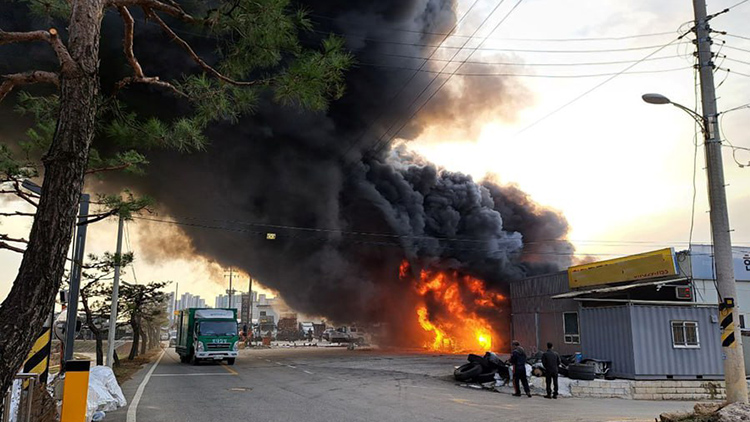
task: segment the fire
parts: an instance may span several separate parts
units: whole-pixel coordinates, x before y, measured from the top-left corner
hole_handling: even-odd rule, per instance
[[[505,297],[498,293],[488,290],[484,281],[474,277],[462,275],[455,271],[444,271],[422,270],[418,280],[414,280],[414,289],[420,301],[416,308],[417,319],[421,328],[432,337],[424,345],[428,350],[454,352],[467,350],[481,352],[492,350],[493,340],[498,341],[497,330],[493,328],[492,319],[498,317],[501,311],[500,307]],[[400,266],[400,275],[402,279],[407,278],[409,273],[409,265],[405,263]]]

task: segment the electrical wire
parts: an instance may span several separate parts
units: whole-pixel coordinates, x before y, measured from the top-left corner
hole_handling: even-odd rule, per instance
[[[642,62],[658,53],[681,39],[685,34],[681,35],[650,53],[638,61],[626,67],[619,72],[614,74],[603,81],[597,84],[555,109],[518,131],[512,136],[515,138],[571,105],[608,83],[622,74],[628,71]]]
[[[479,77],[490,77],[494,76],[511,77],[548,78],[586,78],[630,74],[646,74],[671,72],[689,69],[691,67],[679,67],[675,68],[651,70],[624,72],[618,72],[587,74],[554,75],[552,74],[527,74],[500,72],[455,72],[457,71],[448,72],[420,69],[396,66],[384,65],[372,63],[365,63],[359,62],[360,65],[399,70],[408,70],[440,75]]]
[[[483,251],[488,253],[501,252],[517,252],[526,256],[563,256],[567,257],[579,255],[602,256],[622,256],[622,254],[614,253],[587,253],[565,252],[545,252],[523,251],[522,250],[512,251],[507,248],[479,247],[460,247],[447,245],[440,249],[447,251]],[[138,219],[167,224],[212,230],[217,230],[240,233],[251,234],[266,236],[267,232],[254,231],[235,227],[212,226],[210,225],[185,222],[152,218],[148,217],[133,217]],[[404,248],[404,245],[399,243],[380,241],[349,239],[341,238],[335,241],[351,244]],[[305,237],[297,235],[289,235],[277,236],[275,240],[269,240],[269,242],[278,241],[285,239],[293,239],[297,241],[304,241],[320,243],[327,243],[331,242],[330,237]],[[532,243],[524,243],[524,247]],[[709,255],[707,254],[695,254],[698,255]]]
[[[460,62],[466,64],[489,65],[515,66],[530,67],[561,67],[584,66],[598,66],[624,64],[632,63],[639,60],[597,61],[599,62],[572,62],[568,61],[563,63],[528,63],[520,61],[519,62],[497,61],[465,60],[453,61],[445,59],[441,59],[433,58],[429,59],[425,57],[408,55],[373,52],[368,52],[368,54],[373,54],[381,56],[417,60],[429,60],[433,62],[441,62],[456,63]],[[678,58],[682,58],[684,55],[672,55],[668,56],[650,58],[643,61],[654,61]]]
[[[371,149],[374,150],[377,148],[376,153],[378,153],[389,146],[393,140],[397,137],[400,132],[442,89],[452,78],[460,67],[459,65],[432,93],[393,133],[387,140],[383,141],[381,137]],[[471,52],[465,60],[469,60],[477,50],[483,46],[489,36],[497,30],[510,16],[522,2],[524,0],[518,0],[506,14],[492,29],[484,39],[479,43],[477,47],[470,48]],[[436,81],[438,76],[436,76],[415,98],[407,108],[408,109],[431,87],[433,82]],[[505,0],[501,0],[495,8],[479,26],[475,31],[473,35],[478,31],[501,4]],[[394,120],[394,124],[390,126],[383,135],[387,135],[395,124]],[[457,52],[451,59],[455,58]],[[441,71],[447,67],[446,64]]]
[[[320,233],[329,235],[333,234],[345,236],[355,236],[381,238],[394,240],[403,239],[430,240],[483,243],[487,242],[488,238],[435,236],[419,235],[405,235],[383,232],[369,232],[324,228],[253,222],[238,220],[231,220],[212,218],[205,218],[186,216],[174,216],[169,219],[155,217],[133,216],[134,219],[159,222],[174,223],[195,222],[196,225],[221,225],[242,226],[257,227],[258,231],[248,231],[252,233],[265,235],[271,230],[283,230],[292,232],[297,231],[303,232]],[[614,241],[583,239],[565,239],[553,238],[551,239],[540,239],[533,241],[525,241],[524,245],[534,245],[573,242],[581,244],[599,245],[607,247],[641,245],[688,244],[684,241],[662,241],[650,240],[628,241]],[[743,243],[750,244],[750,242],[742,242],[734,241],[735,244]],[[237,229],[243,231],[247,231],[243,229]]]
[[[379,114],[362,129],[355,139],[344,152],[341,156],[341,159],[346,162],[347,156],[354,148],[360,144],[364,137],[386,113],[389,109],[389,107],[383,107]],[[397,89],[396,93],[387,100],[388,104],[393,103],[404,91],[408,85],[409,85],[419,72],[415,72]],[[478,0],[474,0],[474,1],[461,18],[459,18],[449,32],[445,36],[441,42],[445,41],[449,35],[453,33],[457,29],[461,22],[468,17],[470,13],[478,2]],[[424,61],[419,69],[423,68],[437,51],[438,50],[433,50],[429,57]]]
[[[562,50],[552,50],[505,48],[487,47],[466,47],[467,42],[460,46],[452,46],[441,43],[437,44],[412,42],[398,41],[384,39],[364,37],[359,37],[354,34],[348,33],[338,34],[345,38],[349,37],[364,41],[376,43],[405,46],[414,47],[426,47],[438,49],[457,50],[461,50],[465,48],[480,51],[515,52],[555,54],[559,53],[564,54],[580,54],[611,53],[648,50],[659,47],[658,45],[616,48],[592,49]],[[313,32],[323,34],[329,34],[329,32],[323,31],[313,30]],[[484,38],[485,41],[490,38]]]
[[[674,32],[663,32],[628,35],[623,36],[601,37],[577,38],[489,38],[490,40],[507,41],[540,42],[578,42],[601,41],[619,41],[640,38],[669,35]],[[384,28],[389,31],[411,33],[422,35],[449,35],[456,38],[467,38],[474,39],[475,37],[466,35],[462,35],[438,32],[422,31],[411,30],[392,26],[379,26],[379,28]],[[338,21],[340,18],[311,13],[310,16],[327,20]]]

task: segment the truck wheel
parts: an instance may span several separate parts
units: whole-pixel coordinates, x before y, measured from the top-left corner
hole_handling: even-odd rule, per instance
[[[227,365],[234,365],[235,361],[235,358],[229,358],[225,361],[227,361]]]
[[[189,361],[191,365],[197,365],[199,364],[199,360],[196,358],[195,353],[192,353],[190,356],[190,357]]]
[[[187,357],[183,355],[179,355],[180,362],[183,363],[187,363]]]

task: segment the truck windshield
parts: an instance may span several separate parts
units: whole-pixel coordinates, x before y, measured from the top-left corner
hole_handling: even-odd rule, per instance
[[[198,327],[198,334],[204,336],[216,335],[227,336],[235,336],[237,333],[237,323],[230,321],[201,321]]]

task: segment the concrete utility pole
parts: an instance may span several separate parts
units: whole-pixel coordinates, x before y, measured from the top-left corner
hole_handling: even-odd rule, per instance
[[[118,305],[118,296],[122,254],[122,242],[124,221],[121,215],[118,216],[118,228],[116,248],[114,274],[111,303],[111,308],[109,322],[108,343],[106,365],[111,368],[113,365],[114,350]]]
[[[229,269],[229,289],[227,292],[229,297],[228,298],[228,308],[232,308],[232,297],[234,293],[232,287],[233,269],[231,266]]]
[[[700,76],[704,131],[704,138],[710,209],[710,217],[715,260],[717,286],[720,303],[720,323],[722,330],[722,349],[724,356],[724,367],[727,401],[731,403],[748,401],[743,351],[739,329],[738,311],[735,305],[736,291],[730,230],[727,207],[723,169],[721,140],[718,131],[718,115],[713,73],[714,67],[710,36],[711,32],[707,15],[705,0],[693,0],[696,40],[698,51],[698,68]]]

